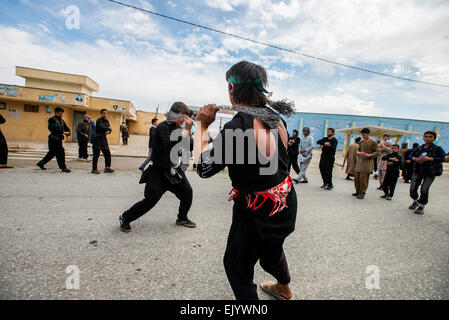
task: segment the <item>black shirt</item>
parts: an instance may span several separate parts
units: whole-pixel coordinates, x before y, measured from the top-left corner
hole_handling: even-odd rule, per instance
[[[334,137],[330,139],[328,137],[324,137],[323,139],[317,141],[317,144],[322,145],[323,145],[321,159],[334,159],[338,142],[338,140]],[[326,146],[324,145],[326,142],[330,142],[331,144],[331,146]]]
[[[183,138],[181,136],[182,128],[177,125],[176,122],[170,121],[163,121],[155,128],[154,135],[154,141],[152,145],[152,154],[151,159],[154,167],[158,167],[166,169],[170,168],[177,164],[171,161],[171,153],[173,148],[178,144],[179,144],[178,150],[174,150],[173,156],[177,156],[182,144],[181,142]],[[172,141],[171,138],[172,134],[174,130],[179,130],[178,134],[174,133],[173,135],[178,137]],[[188,139],[189,136],[187,136],[183,139]]]
[[[49,139],[52,140],[58,140],[62,141],[64,138],[64,132],[69,132],[70,134],[70,130],[63,119],[58,117],[55,115],[48,120],[48,129],[50,132]]]
[[[403,162],[402,164],[403,159],[402,158],[398,153],[391,153],[382,157],[382,160],[387,161],[390,159],[395,158],[399,159],[399,162],[391,161],[393,164],[388,164],[388,161],[387,164],[387,171],[398,172],[402,168]]]
[[[93,141],[93,148],[98,149],[109,149],[109,148],[106,136],[106,132],[111,132],[112,130],[111,128],[108,120],[103,118],[104,117],[99,117],[96,122],[96,126],[95,135]]]
[[[0,128],[0,143],[6,143],[6,140]],[[2,124],[6,122],[6,121],[2,115],[0,113],[0,124]]]
[[[289,142],[290,140],[294,140],[294,143],[290,145],[289,143],[288,145],[288,153],[292,154],[294,155],[299,154],[299,150],[300,138],[297,136],[292,136],[288,138]]]
[[[149,148],[151,149],[153,147],[155,136],[156,131],[156,127],[152,125],[149,131]]]
[[[202,153],[200,162],[197,167],[198,174],[203,178],[207,178],[212,176],[219,172],[227,166],[229,176],[232,182],[232,186],[243,192],[251,192],[267,190],[281,183],[288,175],[288,164],[289,162],[288,153],[279,135],[276,144],[276,154],[271,158],[278,162],[270,161],[260,153],[256,144],[253,124],[254,118],[247,114],[237,113],[232,120],[226,123],[223,129],[212,143],[213,149]],[[276,170],[271,174],[265,174],[270,172],[274,166]],[[242,138],[245,143],[238,143]],[[263,175],[260,170],[267,170]],[[231,147],[225,148],[227,142]],[[221,157],[219,154],[221,150]]]

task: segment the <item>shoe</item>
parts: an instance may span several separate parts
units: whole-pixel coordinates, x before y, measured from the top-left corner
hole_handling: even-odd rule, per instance
[[[82,158],[78,158],[78,161],[84,161],[84,159]]]
[[[292,179],[294,183],[298,184],[300,182],[296,179]]]
[[[181,220],[177,219],[176,222],[177,225],[179,225],[191,228],[195,228],[196,226],[196,224],[188,219],[184,220]]]
[[[409,184],[410,184],[410,181],[409,180],[405,180],[404,183]]]
[[[131,232],[131,228],[129,224],[130,223],[125,222],[125,221],[122,216],[119,216],[120,230],[124,232]]]
[[[104,169],[104,173],[113,173],[115,170],[109,168],[105,168],[107,169]]]
[[[377,174],[372,177],[377,180],[378,179],[378,175]]]
[[[43,164],[41,163],[43,162],[38,162],[36,165],[42,170],[47,170],[47,168],[45,168]]]
[[[92,157],[89,156],[86,160],[87,161],[92,161]]]
[[[332,190],[333,188],[333,186],[329,185],[325,188],[323,189],[326,190]]]
[[[329,185],[325,184],[323,184],[320,188],[324,189],[325,188]]]
[[[97,170],[92,170],[91,173],[95,174],[99,174],[101,173]]]
[[[308,180],[303,180],[298,183],[308,183]]]
[[[144,170],[144,168],[139,167],[138,169],[143,172]]]
[[[386,198],[384,199],[388,200],[392,200],[392,197],[390,196],[386,196]]]
[[[417,201],[414,201],[408,208],[408,209],[412,210],[416,210],[414,209],[418,208],[419,204],[418,205]]]
[[[385,199],[387,198],[387,195],[385,194],[379,197]]]
[[[358,196],[357,194],[357,199],[364,199],[365,195],[363,194],[359,194]]]
[[[62,172],[66,173],[70,173],[71,171],[71,170],[67,168],[63,168],[65,169],[62,169]]]
[[[350,176],[348,176],[344,179],[346,180],[351,181],[354,180],[350,178]]]
[[[352,193],[353,194],[351,195],[356,197],[360,194],[356,193]]]
[[[416,214],[420,214],[420,215],[424,214],[424,207],[420,206],[413,212]]]
[[[383,186],[380,186],[376,189],[379,190],[383,190]]]

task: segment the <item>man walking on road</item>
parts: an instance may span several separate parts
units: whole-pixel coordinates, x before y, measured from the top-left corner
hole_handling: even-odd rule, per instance
[[[317,143],[321,146],[322,150],[319,166],[321,175],[323,180],[323,185],[320,187],[326,190],[332,190],[333,188],[332,177],[332,173],[334,165],[335,159],[335,155],[338,142],[334,136],[336,131],[332,128],[328,128],[327,131],[327,137],[317,141]]]
[[[72,171],[66,167],[65,160],[65,151],[62,144],[64,137],[70,137],[70,130],[62,118],[64,113],[63,109],[57,106],[54,111],[55,115],[48,120],[48,129],[50,133],[48,140],[49,151],[42,160],[37,163],[36,165],[43,170],[46,170],[45,165],[47,163],[54,157],[56,156],[59,168],[64,172],[68,173]]]
[[[412,181],[410,187],[410,196],[414,201],[409,207],[410,210],[415,210],[415,214],[424,214],[424,208],[428,201],[430,188],[435,178],[436,177],[441,175],[443,171],[442,163],[445,159],[445,152],[442,147],[434,144],[434,140],[436,139],[436,133],[432,131],[426,131],[423,138],[425,143],[412,152],[409,157],[414,163]],[[420,194],[418,194],[418,190],[421,185]]]
[[[370,138],[370,132],[369,128],[365,128],[361,130],[362,139],[360,143],[359,151],[357,153],[358,157],[355,168],[355,172],[354,183],[356,192],[352,194],[358,198],[356,199],[364,199],[369,182],[369,177],[373,172],[374,167],[374,163],[373,158],[379,156],[379,147],[377,142]]]
[[[88,157],[88,144],[90,139],[91,133],[90,120],[90,116],[86,114],[85,114],[83,118],[83,121],[79,123],[76,130],[79,149],[79,155],[78,160],[85,161],[87,161]]]
[[[108,120],[107,121],[108,111],[105,109],[101,109],[101,117],[97,119],[96,124],[96,133],[94,137],[93,144],[93,153],[92,172],[93,174],[97,174],[101,173],[97,169],[97,165],[101,150],[105,159],[105,166],[104,173],[111,173],[115,171],[111,169],[111,155],[107,139],[107,135],[111,134],[112,130]]]
[[[306,176],[306,172],[310,163],[312,159],[312,152],[314,145],[314,140],[312,136],[310,136],[310,129],[307,127],[303,127],[303,137],[300,142],[299,146],[300,158],[300,163],[299,174],[297,179],[292,179],[297,183],[308,183],[308,179]]]

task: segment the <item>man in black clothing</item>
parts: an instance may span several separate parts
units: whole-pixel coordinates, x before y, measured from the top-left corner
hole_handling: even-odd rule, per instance
[[[4,136],[1,130],[0,131],[0,169],[10,168],[14,168],[12,167],[7,165],[8,152],[8,148],[5,137]],[[6,122],[6,121],[2,115],[0,113],[0,124],[2,124]]]
[[[187,116],[191,111],[183,102],[175,102],[172,106],[170,110],[172,114],[176,115],[174,119],[168,119],[157,126],[153,143],[151,157],[152,164],[143,172],[140,183],[146,183],[144,195],[144,199],[136,203],[119,217],[120,227],[121,231],[126,232],[131,232],[130,223],[143,215],[152,209],[167,191],[172,192],[180,201],[178,216],[176,222],[177,225],[193,228],[197,225],[188,219],[187,215],[192,203],[193,195],[193,191],[185,174],[181,167],[180,159],[172,159],[173,155],[177,156],[180,149],[179,144],[183,144],[184,139],[188,138],[193,124],[193,120]],[[174,141],[171,138],[172,134],[178,133],[178,140]],[[180,128],[185,122],[185,129]],[[173,148],[179,148],[175,151]]]
[[[332,190],[333,188],[332,177],[332,173],[335,160],[335,156],[338,140],[334,136],[336,131],[332,128],[327,128],[327,137],[317,141],[317,145],[318,144],[322,147],[322,152],[319,165],[321,175],[323,180],[323,185],[320,187],[326,190]]]
[[[399,176],[400,169],[402,168],[402,164],[403,160],[401,156],[398,154],[399,150],[399,145],[395,144],[391,146],[391,153],[382,157],[382,160],[387,161],[387,168],[386,173],[382,187],[383,187],[384,195],[380,197],[387,200],[391,200],[393,198],[394,192]]]
[[[291,168],[292,166],[297,175],[298,175],[300,171],[298,164],[299,148],[299,144],[301,139],[298,136],[298,132],[295,128],[295,130],[293,130],[293,134],[288,139],[288,146],[289,164],[288,169],[290,173]]]
[[[90,139],[91,134],[90,117],[89,115],[85,114],[84,113],[83,121],[79,123],[76,130],[79,149],[79,155],[78,160],[82,160],[87,161],[88,157],[88,143]]]
[[[45,165],[47,163],[54,157],[56,156],[59,168],[64,172],[68,173],[72,171],[66,167],[65,160],[65,151],[62,145],[63,138],[71,135],[70,130],[62,118],[64,113],[63,109],[59,107],[54,109],[55,115],[48,120],[48,127],[50,134],[48,138],[48,142],[49,150],[45,157],[40,161],[36,165],[43,170],[46,170]]]
[[[159,123],[159,121],[157,118],[153,118],[152,120],[152,124],[149,131],[149,143],[148,145],[149,149],[148,154],[148,158],[140,165],[139,170],[144,171],[144,170],[147,165],[151,160],[151,155],[154,142],[155,138],[156,129]]]
[[[419,145],[418,143],[414,143],[411,149],[407,150],[404,155],[403,164],[405,172],[404,179],[404,183],[410,183],[412,178],[413,172],[413,165],[414,165],[411,159],[410,160],[410,155],[415,149],[419,147]]]
[[[111,155],[107,141],[107,137],[112,131],[111,127],[108,120],[107,121],[108,111],[105,109],[101,109],[101,117],[97,119],[96,124],[96,132],[93,141],[93,151],[92,174],[97,174],[101,173],[97,169],[97,165],[101,150],[105,159],[105,166],[104,173],[111,173],[115,171],[111,169]]]

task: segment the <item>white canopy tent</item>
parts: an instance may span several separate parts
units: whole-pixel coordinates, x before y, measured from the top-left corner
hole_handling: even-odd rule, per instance
[[[377,137],[380,141],[385,133],[390,134],[390,138],[396,138],[396,144],[404,136],[418,135],[420,132],[404,130],[379,126],[369,125],[355,127],[340,129],[336,129],[336,132],[343,132],[345,135],[345,142],[343,150],[343,154],[345,154],[348,148],[350,140],[350,134],[360,134],[360,131],[364,128],[369,128],[371,137]]]

